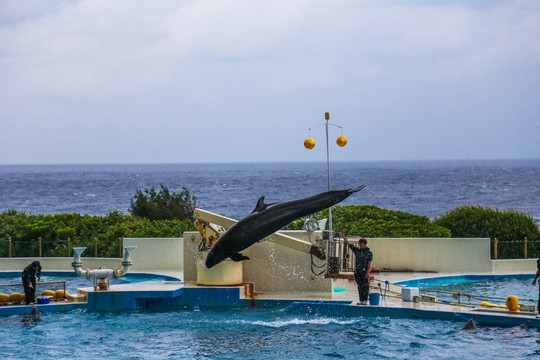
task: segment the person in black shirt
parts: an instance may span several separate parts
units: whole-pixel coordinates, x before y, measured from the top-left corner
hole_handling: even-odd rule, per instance
[[[27,305],[34,302],[36,285],[36,274],[39,281],[41,279],[40,277],[42,268],[39,261],[34,261],[24,269],[22,273],[22,281],[26,298],[26,303]]]
[[[532,282],[533,287],[535,284],[536,286],[537,280],[540,276],[540,257],[537,261],[537,269],[536,274]],[[540,317],[540,286],[539,288],[539,296],[538,300],[537,309],[539,313],[536,317]]]
[[[367,246],[367,241],[364,237],[359,240],[359,247],[356,246],[350,243],[343,233],[339,233],[353,253],[355,254],[355,269],[354,273],[356,282],[358,287],[359,297],[359,305],[367,305],[369,294],[369,280],[371,269],[371,263],[373,258],[373,254]]]

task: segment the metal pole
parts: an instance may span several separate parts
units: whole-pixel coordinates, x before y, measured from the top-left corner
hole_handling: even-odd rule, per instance
[[[330,165],[329,154],[329,122],[330,116],[329,112],[325,112],[326,128],[326,134],[327,156],[327,162],[328,184],[328,191],[332,190],[331,189]],[[332,211],[332,207],[329,207],[329,240],[333,242],[333,232]]]

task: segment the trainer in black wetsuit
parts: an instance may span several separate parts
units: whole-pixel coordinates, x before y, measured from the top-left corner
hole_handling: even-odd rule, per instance
[[[362,237],[359,241],[360,248],[351,244],[345,236],[341,232],[339,236],[343,237],[348,246],[355,255],[355,273],[354,271],[355,278],[358,288],[360,304],[363,305],[367,305],[369,294],[369,278],[371,270],[371,263],[373,258],[373,254],[367,246],[367,240]]]
[[[537,270],[534,278],[532,282],[533,287],[535,284],[536,286],[537,280],[540,276],[540,257],[537,261]],[[539,317],[540,317],[540,285],[539,287],[539,294],[537,308],[539,315],[536,316]],[[539,249],[540,251],[540,246]]]
[[[39,281],[40,280],[41,270],[42,268],[39,261],[34,261],[24,269],[22,273],[22,281],[26,298],[26,303],[27,305],[34,302],[36,285],[36,274]]]

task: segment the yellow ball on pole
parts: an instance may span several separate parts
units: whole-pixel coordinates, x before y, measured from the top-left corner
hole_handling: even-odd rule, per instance
[[[336,142],[338,146],[343,147],[347,144],[347,138],[344,136],[342,135],[338,137]]]
[[[305,139],[304,144],[305,148],[309,149],[313,149],[315,145],[315,141],[314,139],[309,137]]]

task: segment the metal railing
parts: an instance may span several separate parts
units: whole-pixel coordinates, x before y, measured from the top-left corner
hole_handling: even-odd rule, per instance
[[[63,293],[65,298],[66,290],[66,281],[64,280],[59,280],[57,281],[52,281],[36,282],[36,288],[39,284],[39,286],[49,284],[62,284],[63,286]],[[0,284],[0,288],[5,287],[21,287],[24,285],[21,283],[11,283],[9,284]]]
[[[68,257],[72,257],[72,248],[82,245],[90,247],[90,242],[94,251],[93,253],[94,257],[99,257],[100,254],[103,258],[103,253],[108,253],[110,257],[123,257],[123,238],[119,237],[117,241],[105,240],[100,240],[96,237],[91,241],[74,241],[69,237],[64,240],[59,239],[53,240],[47,240],[40,237],[34,240],[16,240],[9,238],[6,240],[0,240],[0,257],[5,257],[9,258],[16,257],[43,257],[44,249],[48,252],[47,257],[60,257],[64,256]]]
[[[492,255],[492,259],[496,260],[499,259],[519,259],[536,258],[540,256],[540,248],[539,250],[540,241],[532,241],[527,239],[529,238],[525,237],[521,240],[505,241],[501,241],[495,238],[491,241]]]

